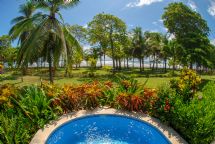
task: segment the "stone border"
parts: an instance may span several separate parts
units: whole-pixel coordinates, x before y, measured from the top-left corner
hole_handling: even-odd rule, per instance
[[[83,110],[64,115],[57,120],[45,126],[44,129],[40,129],[35,135],[31,141],[30,144],[45,144],[46,141],[51,133],[57,128],[63,124],[71,120],[79,117],[84,116],[95,114],[113,114],[127,116],[139,119],[149,123],[150,124],[154,126],[158,129],[168,138],[171,143],[176,144],[187,144],[187,143],[184,139],[180,137],[180,135],[171,128],[163,124],[157,119],[151,117],[145,114],[140,113],[130,112],[108,108],[99,108],[91,111]]]

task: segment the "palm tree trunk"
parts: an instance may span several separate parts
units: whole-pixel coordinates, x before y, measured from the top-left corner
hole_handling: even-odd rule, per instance
[[[164,70],[166,73],[167,69],[167,59],[164,59]]]
[[[115,70],[115,60],[114,49],[112,35],[112,33],[113,31],[111,27],[110,34],[110,41],[112,53],[113,69],[114,72]]]
[[[142,61],[140,57],[139,60],[140,68],[139,66],[140,70],[141,73],[142,69],[142,67],[141,69],[142,65]]]
[[[115,59],[116,69],[118,69],[118,59]]]
[[[154,71],[155,61],[155,53],[153,56],[153,64],[152,68]]]
[[[54,83],[53,76],[53,70],[52,66],[53,60],[53,50],[51,47],[50,51],[49,60],[49,75],[50,83],[53,84]]]
[[[118,60],[119,64],[119,70],[121,70],[121,59]]]
[[[193,65],[191,61],[189,68],[192,69],[193,69]]]
[[[105,57],[106,59],[105,52],[103,56],[104,57],[103,61],[104,59],[104,67],[105,65]]]
[[[134,56],[133,58],[133,70],[134,68]]]
[[[100,53],[100,66],[102,69],[102,55]]]
[[[142,59],[142,69],[144,72],[144,56]]]

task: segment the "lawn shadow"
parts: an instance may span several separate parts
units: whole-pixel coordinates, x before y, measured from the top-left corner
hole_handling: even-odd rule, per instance
[[[200,85],[199,86],[200,91],[202,91],[205,86],[210,82],[214,81],[215,80],[203,79],[202,80],[202,81]]]

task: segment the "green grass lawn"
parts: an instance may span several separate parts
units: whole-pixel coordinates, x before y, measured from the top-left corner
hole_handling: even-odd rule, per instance
[[[86,68],[79,68],[81,69],[73,70],[72,72],[72,76],[70,77],[64,77],[64,70],[60,69],[56,72],[55,83],[60,85],[69,84],[79,84],[95,80],[102,81],[110,80],[113,78],[112,73],[101,69],[95,72],[95,76],[91,78],[87,76],[88,69]],[[118,72],[124,75],[130,76],[137,80],[138,80],[139,83],[144,84],[146,81],[146,87],[153,88],[157,88],[164,84],[167,84],[172,77],[168,76],[168,72],[164,73],[161,71],[152,72],[151,70],[147,69],[142,73],[139,72],[138,69],[134,69],[134,70],[127,71],[129,70]],[[5,75],[13,75],[14,79],[12,80],[6,80],[0,81],[1,84],[4,84],[9,83],[14,84],[17,86],[24,86],[34,84],[40,85],[41,84],[41,80],[44,81],[48,81],[48,72],[46,69],[34,70],[36,69],[31,69],[28,75],[22,77],[19,72],[9,71],[11,72],[6,72]],[[215,75],[202,75],[203,82],[202,87],[208,82],[211,81],[215,81]],[[177,75],[180,72],[176,72]]]

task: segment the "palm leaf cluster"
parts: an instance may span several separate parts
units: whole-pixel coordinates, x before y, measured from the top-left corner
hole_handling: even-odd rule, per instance
[[[63,0],[47,1],[43,1],[33,2],[29,2],[25,4],[20,7],[20,12],[24,15],[14,19],[12,22],[15,24],[10,31],[10,34],[13,39],[19,38],[19,43],[20,41],[21,46],[18,53],[18,66],[26,66],[30,62],[34,62],[41,58],[49,63],[50,82],[53,82],[53,66],[57,67],[60,59],[62,56],[65,60],[67,69],[69,67],[74,51],[80,51],[81,48],[78,42],[73,36],[70,32],[68,28],[64,23],[62,15],[60,14],[60,10],[66,8],[73,7],[78,4],[79,0],[75,0],[65,1]],[[35,13],[36,9],[41,10],[46,10],[41,12]]]

